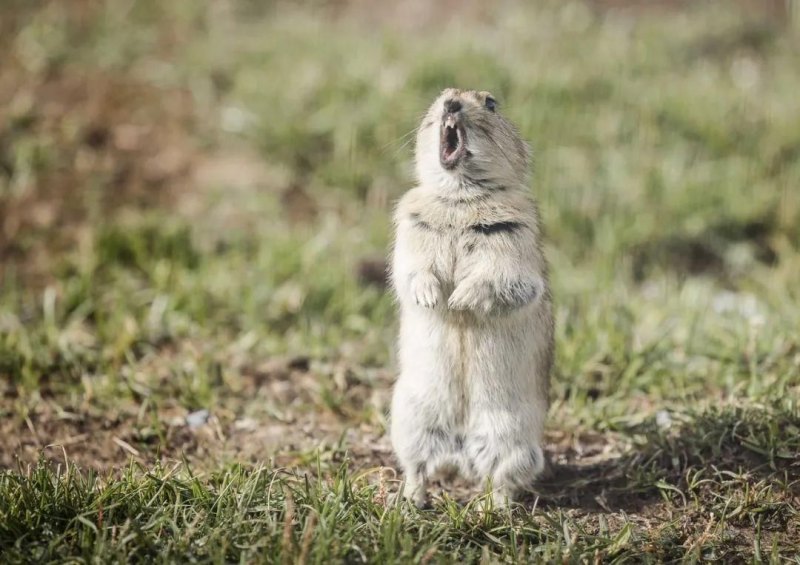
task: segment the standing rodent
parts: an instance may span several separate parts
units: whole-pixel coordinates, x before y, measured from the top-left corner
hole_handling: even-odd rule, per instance
[[[392,265],[392,282],[400,304],[399,362],[401,371],[394,390],[391,412],[391,441],[405,475],[404,495],[420,507],[426,502],[428,476],[446,467],[458,469],[464,476],[492,481],[494,502],[501,505],[529,487],[546,466],[541,442],[548,405],[548,387],[554,349],[552,308],[545,257],[541,247],[538,207],[528,191],[530,152],[515,128],[497,112],[495,99],[489,93],[446,88],[430,108],[417,131],[416,168],[419,184],[402,197],[395,212],[396,235]]]

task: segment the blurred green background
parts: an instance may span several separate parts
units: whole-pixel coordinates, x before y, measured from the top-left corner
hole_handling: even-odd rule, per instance
[[[617,366],[646,349],[652,386],[667,397],[699,393],[711,385],[731,390],[750,368],[722,369],[714,357],[736,354],[755,317],[766,344],[797,329],[800,231],[800,113],[797,18],[789,3],[692,4],[671,2],[505,3],[498,5],[407,2],[382,7],[356,2],[292,4],[245,2],[4,2],[0,86],[0,180],[3,268],[3,369],[9,386],[35,387],[43,378],[64,386],[85,371],[107,373],[130,361],[130,350],[188,338],[220,345],[248,336],[247,351],[256,359],[286,354],[345,359],[359,366],[385,366],[391,362],[394,309],[382,286],[382,262],[389,247],[391,203],[412,185],[413,130],[430,101],[446,85],[491,90],[536,151],[533,190],[542,205],[558,308],[560,394],[586,388],[587,365],[601,364],[603,393],[619,393]],[[668,353],[677,352],[706,361],[690,365]]]
[[[0,364],[8,390],[36,391],[42,384],[80,394],[80,386],[119,393],[120,372],[137,369],[140,360],[193,342],[192,359],[223,366],[216,386],[208,374],[142,384],[157,398],[169,387],[192,408],[210,404],[217,385],[239,378],[239,365],[289,355],[391,369],[395,313],[381,276],[390,241],[391,204],[412,184],[413,130],[430,101],[446,85],[491,90],[536,151],[533,186],[546,226],[558,318],[556,407],[584,422],[629,413],[631,393],[668,402],[739,394],[742,385],[782,397],[788,378],[797,376],[796,358],[774,352],[797,347],[800,225],[800,113],[797,14],[790,3],[575,2],[423,3],[310,2],[306,3],[108,1],[4,2],[0,78],[0,208],[3,277]],[[785,370],[755,376],[753,363],[772,354]],[[590,412],[578,409],[587,394],[600,397]],[[737,363],[746,344],[754,356]]]
[[[800,6],[792,1],[713,2],[608,0],[526,2],[317,0],[304,2],[107,0],[1,1],[0,16],[0,466],[62,456],[45,446],[67,442],[71,458],[86,468],[114,469],[132,457],[145,465],[183,455],[200,467],[215,468],[222,461],[267,461],[306,468],[322,444],[351,451],[356,468],[393,464],[383,433],[394,368],[395,308],[382,274],[390,245],[392,203],[412,185],[414,127],[439,90],[448,86],[491,91],[534,149],[533,191],[541,204],[556,306],[558,347],[549,438],[553,460],[579,465],[587,452],[617,453],[658,443],[676,461],[696,461],[680,450],[715,455],[696,464],[736,469],[753,457],[797,479],[797,405],[800,371]],[[657,415],[696,433],[679,445],[652,426]],[[665,466],[639,486],[682,484],[685,468]],[[210,431],[187,424],[186,416],[201,410]],[[701,505],[718,499],[712,486]]]

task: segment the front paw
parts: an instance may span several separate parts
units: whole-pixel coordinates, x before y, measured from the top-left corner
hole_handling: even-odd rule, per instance
[[[496,298],[491,283],[484,281],[463,281],[455,288],[448,301],[448,307],[452,310],[463,311],[467,310],[487,314],[495,307]]]
[[[431,273],[416,273],[410,276],[410,293],[412,298],[416,304],[425,308],[433,308],[438,304],[441,293],[440,286],[437,278]]]

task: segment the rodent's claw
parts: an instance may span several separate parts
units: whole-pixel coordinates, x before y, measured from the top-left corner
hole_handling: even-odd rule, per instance
[[[425,308],[433,308],[438,304],[440,295],[440,288],[439,283],[435,276],[431,274],[417,274],[410,279],[410,289],[411,295],[416,303]]]
[[[495,301],[493,295],[491,287],[487,282],[477,282],[463,281],[455,288],[448,301],[448,307],[452,310],[467,310],[474,311],[486,314],[490,312],[494,306]]]

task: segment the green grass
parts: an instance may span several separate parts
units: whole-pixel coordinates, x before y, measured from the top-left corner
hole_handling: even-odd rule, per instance
[[[382,486],[367,485],[363,479],[350,479],[345,467],[323,482],[279,470],[233,468],[202,481],[192,475],[159,469],[145,472],[132,467],[120,477],[106,483],[94,475],[82,475],[73,468],[54,473],[41,465],[22,476],[5,476],[1,487],[14,497],[15,505],[4,518],[1,534],[9,560],[67,558],[164,561],[200,559],[216,561],[267,560],[283,561],[306,560],[317,562],[373,560],[379,562],[470,559],[476,560],[491,554],[502,559],[522,560],[529,558],[548,560],[562,556],[562,546],[575,556],[599,553],[608,556],[637,555],[629,549],[645,540],[637,540],[629,522],[612,535],[608,524],[601,519],[594,534],[558,509],[549,513],[502,512],[480,513],[471,504],[464,507],[448,499],[431,512],[418,513],[386,503]]]
[[[304,562],[747,561],[796,562],[800,539],[800,113],[797,20],[710,3],[693,8],[608,11],[596,3],[513,3],[501,10],[477,7],[410,20],[404,14],[317,3],[296,9],[245,2],[111,2],[102,3],[11,2],[0,9],[0,467],[0,561],[300,561]],[[533,184],[545,221],[557,314],[557,358],[547,439],[553,474],[538,485],[538,495],[509,511],[482,511],[480,489],[458,483],[442,485],[431,510],[419,511],[389,501],[398,481],[385,430],[394,365],[395,304],[378,279],[391,239],[391,205],[411,184],[413,127],[439,89],[452,85],[492,90],[535,150]]]

